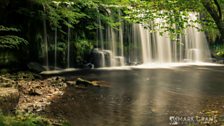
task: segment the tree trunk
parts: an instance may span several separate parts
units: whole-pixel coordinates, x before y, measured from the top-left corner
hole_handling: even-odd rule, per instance
[[[222,20],[221,19],[217,25],[218,28],[220,33],[220,36],[218,40],[220,43],[224,43],[224,21]]]

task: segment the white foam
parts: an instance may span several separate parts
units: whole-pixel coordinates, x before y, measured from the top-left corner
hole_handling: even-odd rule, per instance
[[[138,69],[150,69],[165,68],[169,68],[167,69],[172,68],[178,67],[191,66],[224,66],[224,65],[220,64],[211,63],[207,62],[190,62],[188,63],[151,63],[143,64],[135,66],[131,66],[131,68]]]
[[[76,71],[80,69],[72,68],[65,68],[67,69],[55,70],[50,70],[41,72],[40,74],[46,74],[44,75],[51,74],[58,74],[62,73]]]
[[[131,66],[117,66],[113,67],[108,67],[96,68],[98,70],[131,70]]]

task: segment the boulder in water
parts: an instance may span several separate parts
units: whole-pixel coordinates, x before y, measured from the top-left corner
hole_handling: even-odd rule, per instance
[[[94,64],[90,63],[88,63],[84,65],[84,68],[87,69],[94,69]]]
[[[93,86],[98,86],[98,84],[87,80],[81,79],[83,78],[78,78],[76,81],[76,85],[81,86],[86,86],[84,87]]]
[[[27,65],[30,70],[36,72],[40,73],[40,72],[48,70],[41,65],[35,62],[32,62]]]

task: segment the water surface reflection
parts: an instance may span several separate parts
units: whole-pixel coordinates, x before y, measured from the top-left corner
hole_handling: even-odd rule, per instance
[[[75,75],[69,76],[70,79],[76,76],[82,76],[86,79],[93,80],[104,80],[112,86],[109,88],[96,88],[96,87],[81,89],[69,87],[63,97],[48,107],[49,115],[56,115],[68,119],[71,124],[75,126],[165,126],[169,125],[169,116],[174,114],[183,116],[186,115],[194,115],[201,111],[214,102],[217,102],[217,106],[209,108],[212,109],[222,109],[223,103],[224,90],[223,79],[224,67],[201,67],[192,66],[188,67],[181,67],[173,69],[152,69],[144,70],[146,69],[106,71],[101,70],[85,72],[84,74]],[[212,101],[216,97],[222,97],[217,101]],[[56,109],[59,111],[54,111]]]

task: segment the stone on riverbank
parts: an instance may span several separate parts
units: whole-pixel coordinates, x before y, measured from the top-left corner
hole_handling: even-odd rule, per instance
[[[15,81],[6,77],[2,76],[0,76],[0,87],[12,87],[17,83]]]
[[[18,81],[18,88],[21,94],[18,105],[16,109],[21,112],[29,112],[27,113],[38,112],[44,110],[46,106],[47,106],[56,98],[64,94],[64,90],[67,86],[63,77],[51,77],[53,78],[49,78],[42,80],[36,80],[28,81],[22,80]]]

